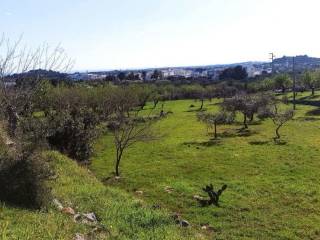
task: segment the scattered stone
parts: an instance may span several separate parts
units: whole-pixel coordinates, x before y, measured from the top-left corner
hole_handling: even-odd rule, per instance
[[[80,222],[82,217],[81,216],[80,214],[75,214],[73,220],[74,218],[74,222]]]
[[[143,191],[135,191],[135,193],[139,195],[143,195]]]
[[[204,198],[198,195],[195,195],[194,194],[193,199],[198,200],[204,200]]]
[[[186,220],[182,220],[184,219],[180,220],[180,226],[182,227],[186,227],[190,226],[190,223]]]
[[[83,214],[83,215],[88,221],[93,222],[97,222],[98,221],[95,214],[93,213],[86,213],[88,214]]]
[[[73,209],[70,207],[65,207],[67,208],[63,208],[61,211],[66,214],[71,215],[75,215],[75,213],[74,209]]]
[[[87,240],[87,237],[86,239],[85,235],[78,233],[77,233],[74,239],[75,240]]]
[[[122,178],[119,176],[115,176],[115,180],[120,180]]]
[[[63,209],[63,205],[61,203],[58,199],[54,199],[53,201],[53,205],[60,211]]]
[[[164,188],[165,192],[166,192],[170,194],[170,192],[171,194],[174,190],[175,189],[169,186],[167,186]]]
[[[210,231],[214,231],[214,228],[208,224],[205,224],[201,225],[201,227],[202,230]]]

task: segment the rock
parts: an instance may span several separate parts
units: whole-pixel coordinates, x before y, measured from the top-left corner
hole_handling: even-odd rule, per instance
[[[81,216],[80,214],[75,214],[73,219],[74,219],[75,222],[80,222],[82,217]]]
[[[61,211],[66,214],[71,215],[75,215],[75,213],[74,209],[73,209],[70,207],[65,207],[67,208],[63,208]]]
[[[139,195],[143,195],[143,191],[135,191],[135,193]]]
[[[93,213],[86,213],[88,214],[83,214],[83,215],[86,219],[87,220],[91,222],[97,222],[98,221],[95,214]]]
[[[169,194],[173,192],[174,190],[172,187],[168,186],[167,186],[164,188],[165,192],[169,193]]]
[[[210,231],[214,231],[214,228],[211,226],[207,224],[203,224],[202,226],[201,224],[201,229],[204,230]]]
[[[186,227],[190,226],[190,223],[187,221],[182,219],[181,221],[180,219],[180,226],[182,227]]]
[[[54,199],[53,202],[53,204],[60,212],[63,208],[63,206],[58,199]]]
[[[195,195],[194,194],[193,199],[198,200],[204,200],[204,198],[198,195]]]
[[[114,180],[115,179],[116,180],[120,180],[122,178],[119,176],[115,176]]]
[[[77,233],[74,238],[74,240],[87,240],[87,237],[86,239],[85,235],[78,233]]]

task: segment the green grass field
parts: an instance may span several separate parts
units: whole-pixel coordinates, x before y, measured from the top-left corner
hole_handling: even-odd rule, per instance
[[[65,157],[58,153],[52,152],[47,155],[52,158],[55,166],[55,170],[58,178],[51,183],[54,196],[60,200],[64,206],[69,206],[82,213],[94,212],[101,223],[108,231],[99,233],[95,233],[91,239],[188,239],[192,237],[191,231],[183,231],[176,226],[167,212],[158,210],[153,210],[146,204],[139,200],[133,198],[122,191],[105,186],[94,177],[87,169],[80,167],[73,161]],[[46,210],[38,211],[16,208],[0,204],[0,240],[72,240],[77,233],[86,235],[93,231],[93,227],[75,223],[72,217],[58,211],[53,206]]]
[[[150,205],[157,204],[169,212],[177,212],[192,224],[192,230],[198,234],[196,238],[221,239],[320,239],[320,180],[319,176],[320,164],[320,153],[319,149],[320,135],[320,96],[311,99],[307,93],[299,96],[299,103],[294,120],[290,122],[281,130],[284,143],[276,145],[273,141],[274,133],[274,127],[272,121],[256,122],[249,126],[250,132],[246,134],[239,133],[240,123],[218,128],[220,135],[220,141],[211,141],[203,124],[197,121],[196,114],[189,106],[193,103],[197,107],[201,103],[188,100],[166,102],[165,109],[174,113],[157,123],[154,127],[159,137],[156,141],[144,143],[139,143],[130,148],[124,155],[121,165],[121,171],[122,177],[120,181],[112,181],[107,184],[113,187],[124,190],[141,199]],[[107,134],[96,143],[96,152],[90,168],[96,175],[101,180],[112,175],[114,160],[113,142],[111,136]],[[227,184],[228,188],[221,197],[221,207],[200,207],[197,202],[193,199],[193,195],[202,194],[201,188],[210,183],[220,188],[222,184]],[[208,111],[215,111],[217,107],[216,101],[204,103]],[[214,228],[210,231],[201,229],[202,224],[208,224]],[[171,193],[165,191],[166,186],[174,189]],[[136,190],[143,191],[142,195],[135,194]]]

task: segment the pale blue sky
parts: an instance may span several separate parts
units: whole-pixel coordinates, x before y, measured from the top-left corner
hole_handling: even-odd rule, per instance
[[[33,46],[46,42],[53,46],[60,42],[67,51],[76,61],[75,70],[112,69],[193,65],[228,63],[252,60],[267,60],[269,52],[274,51],[277,56],[299,54],[307,54],[320,57],[320,37],[318,24],[320,20],[320,0],[314,0],[159,0],[1,0],[0,13],[0,31],[5,33],[9,37],[15,40],[22,32],[24,36],[24,43]]]

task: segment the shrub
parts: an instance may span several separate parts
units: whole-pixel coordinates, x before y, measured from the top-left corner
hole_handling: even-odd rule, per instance
[[[96,134],[95,128],[96,126],[95,117],[87,111],[83,111],[79,110],[79,111],[71,113],[68,111],[59,112],[58,114],[53,113],[52,115],[48,116],[48,135],[47,139],[49,144],[53,147],[62,152],[67,154],[70,157],[80,162],[87,162],[91,156],[92,150],[92,141]]]
[[[50,198],[50,189],[47,185],[47,181],[52,174],[49,162],[42,154],[34,154],[30,155],[23,153],[18,153],[10,151],[5,151],[0,154],[0,201],[4,202],[10,205],[29,208],[39,208],[45,206]]]

